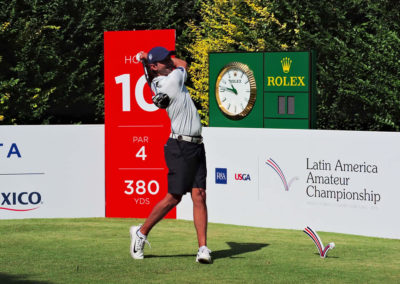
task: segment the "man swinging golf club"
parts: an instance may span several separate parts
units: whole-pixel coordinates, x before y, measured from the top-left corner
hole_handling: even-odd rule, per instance
[[[212,263],[211,252],[207,247],[207,217],[206,194],[206,178],[207,172],[204,145],[202,141],[200,117],[187,89],[184,84],[187,77],[186,69],[187,65],[186,61],[171,56],[171,52],[163,47],[154,47],[147,53],[142,52],[137,56],[145,66],[145,73],[152,90],[155,94],[153,101],[159,108],[165,108],[171,121],[171,134],[164,148],[165,159],[169,170],[168,175],[168,193],[161,201],[157,203],[143,225],[130,227],[131,243],[130,251],[133,259],[144,259],[143,251],[145,243],[148,243],[147,236],[155,224],[161,220],[164,216],[180,202],[183,195],[190,191],[193,204],[194,225],[196,229],[199,248],[197,254],[196,261],[202,263]]]

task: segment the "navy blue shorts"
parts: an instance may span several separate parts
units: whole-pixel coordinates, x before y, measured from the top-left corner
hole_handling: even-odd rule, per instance
[[[164,153],[167,166],[169,170],[168,175],[168,192],[172,194],[182,195],[192,191],[192,188],[201,188],[206,189],[206,179],[207,173],[205,151],[203,143],[199,144],[183,141],[178,141],[177,139],[169,138],[164,148]]]

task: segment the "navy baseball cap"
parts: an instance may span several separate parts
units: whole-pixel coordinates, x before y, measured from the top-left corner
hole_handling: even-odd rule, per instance
[[[172,51],[168,51],[166,48],[159,46],[152,48],[149,52],[147,57],[148,59],[148,63],[153,64],[155,63],[163,60],[173,53]]]

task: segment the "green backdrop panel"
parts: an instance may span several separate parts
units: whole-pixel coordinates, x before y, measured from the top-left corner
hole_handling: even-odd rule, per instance
[[[217,127],[245,127],[262,128],[263,126],[263,53],[210,53],[209,56],[209,99],[209,125]],[[256,101],[253,108],[248,116],[240,120],[231,120],[224,115],[218,107],[218,104],[215,95],[216,82],[219,73],[227,64],[232,62],[238,62],[246,64],[253,72],[256,81],[257,93]]]
[[[209,126],[219,127],[283,128],[294,129],[301,129],[314,128],[316,119],[315,82],[316,77],[315,70],[315,53],[311,51],[302,51],[298,52],[260,52],[250,53],[246,52],[224,53],[209,53]],[[226,65],[233,62],[238,62],[246,64],[253,72],[255,78],[257,90],[256,100],[253,108],[249,114],[242,119],[234,120],[225,116],[218,106],[216,95],[216,82],[219,74]]]

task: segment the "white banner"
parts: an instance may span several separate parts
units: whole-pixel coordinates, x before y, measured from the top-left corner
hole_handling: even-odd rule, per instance
[[[400,238],[400,228],[398,224],[400,192],[398,183],[400,164],[400,133],[340,131],[219,128],[204,128],[203,132],[206,150],[208,171],[207,188],[207,199],[210,222],[275,228],[302,229],[307,225],[318,231],[324,231],[393,238]],[[178,207],[177,219],[192,219],[192,205],[189,197],[185,197]]]
[[[72,217],[105,217],[104,155],[104,125],[67,126],[62,124],[55,126],[0,126],[0,219],[41,218]]]

